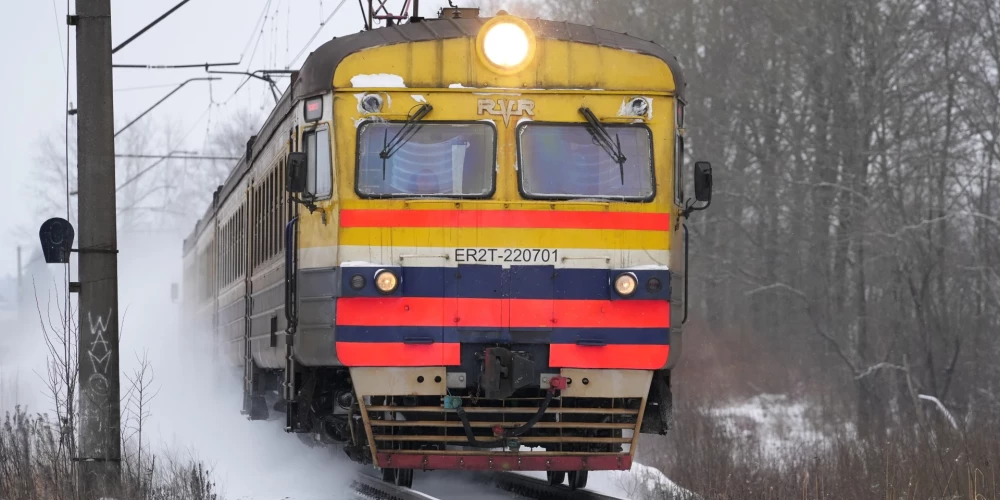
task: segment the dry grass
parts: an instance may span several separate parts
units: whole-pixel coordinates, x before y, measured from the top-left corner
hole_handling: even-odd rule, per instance
[[[993,414],[970,420],[957,430],[948,424],[889,428],[883,438],[859,439],[845,432],[829,435],[822,443],[789,448],[776,460],[762,451],[761,436],[743,432],[735,433],[731,428],[707,416],[711,409],[704,404],[678,406],[677,426],[670,436],[657,441],[645,458],[645,462],[660,468],[676,483],[705,499],[748,500],[797,499],[801,500],[842,499],[915,500],[919,499],[1000,500],[1000,415]],[[666,494],[663,498],[677,498]]]
[[[0,429],[0,498],[15,500],[68,500],[76,498],[75,468],[60,433],[60,428],[45,414],[30,414],[19,407],[7,413]],[[164,500],[218,500],[219,496],[209,471],[199,462],[152,456],[149,452],[141,467],[132,461],[139,453],[126,453],[122,468],[122,483],[120,491],[107,493],[121,499]]]

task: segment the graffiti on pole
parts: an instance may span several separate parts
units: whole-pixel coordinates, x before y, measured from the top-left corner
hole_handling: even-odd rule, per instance
[[[97,314],[96,318],[88,311],[89,332],[91,336],[87,350],[88,359],[93,371],[87,381],[87,387],[93,396],[108,396],[109,386],[107,376],[113,348],[105,338],[104,334],[107,330],[112,312],[110,309],[106,317]]]

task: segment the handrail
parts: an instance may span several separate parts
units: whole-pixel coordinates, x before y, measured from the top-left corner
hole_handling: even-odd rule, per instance
[[[681,324],[686,324],[688,317],[689,278],[690,274],[689,269],[689,231],[686,222],[682,224],[684,231],[684,300],[684,312]]]

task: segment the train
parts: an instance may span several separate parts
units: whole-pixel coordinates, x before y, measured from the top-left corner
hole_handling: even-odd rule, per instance
[[[687,300],[688,218],[711,205],[712,168],[709,162],[684,163],[685,83],[676,57],[653,42],[591,26],[516,17],[503,11],[486,18],[476,9],[445,9],[435,18],[414,18],[330,40],[309,55],[225,181],[183,245],[184,330],[210,343],[215,362],[242,375],[244,413],[250,420],[283,419],[286,431],[312,443],[338,446],[355,461],[377,468],[384,480],[409,488],[415,470],[545,471],[550,484],[585,488],[589,471],[630,469],[641,435],[664,434],[672,427],[672,369],[678,364]]]

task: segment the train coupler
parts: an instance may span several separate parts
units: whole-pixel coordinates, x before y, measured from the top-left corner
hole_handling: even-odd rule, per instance
[[[516,390],[528,386],[537,381],[536,369],[533,361],[529,358],[501,347],[491,347],[484,350],[482,354],[483,358],[481,385],[487,399],[506,399],[512,396]]]

